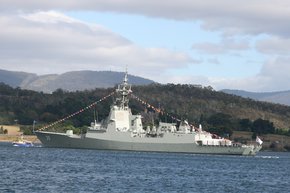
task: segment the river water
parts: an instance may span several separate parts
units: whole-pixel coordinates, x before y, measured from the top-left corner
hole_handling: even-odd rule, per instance
[[[88,150],[66,149],[34,147],[30,148],[13,147],[10,143],[0,143],[0,192],[22,192],[62,192],[127,192],[186,192],[211,193],[227,192],[240,193],[245,192],[249,193],[253,192],[290,193],[290,153],[262,152],[255,157],[233,156],[200,155],[188,154],[158,153]]]

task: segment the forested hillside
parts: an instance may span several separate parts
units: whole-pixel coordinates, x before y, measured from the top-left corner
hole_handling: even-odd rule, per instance
[[[148,103],[175,117],[186,119],[191,123],[197,126],[202,123],[203,128],[221,135],[224,134],[230,135],[232,130],[249,131],[253,131],[258,134],[269,133],[276,133],[289,134],[290,122],[290,107],[286,106],[257,101],[227,94],[226,93],[213,91],[209,88],[197,88],[191,85],[176,85],[170,84],[166,85],[154,84],[144,86],[134,86],[132,89],[134,94]],[[18,88],[13,88],[4,84],[0,84],[0,124],[13,124],[32,125],[33,121],[37,121],[36,127],[40,127],[44,125],[55,121],[79,110],[96,101],[114,91],[114,88],[104,89],[97,89],[89,91],[67,92],[59,89],[51,94],[26,90],[22,90]],[[65,123],[75,127],[80,127],[89,125],[94,119],[94,110],[96,110],[99,121],[109,114],[109,107],[113,100],[113,96],[106,100],[98,104],[94,108],[77,115]],[[132,98],[130,101],[130,105],[134,113],[141,112],[144,118],[145,124],[152,124],[159,120],[176,122],[169,117],[155,112],[143,104]],[[156,119],[155,121],[148,119],[148,115]]]

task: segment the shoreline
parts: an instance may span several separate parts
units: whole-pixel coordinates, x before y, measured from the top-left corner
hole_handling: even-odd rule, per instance
[[[11,143],[16,140],[20,138],[20,135],[0,135],[0,142],[9,142],[7,143],[11,142]],[[31,141],[33,143],[41,144],[41,143],[35,135],[24,135],[23,138],[25,140]]]

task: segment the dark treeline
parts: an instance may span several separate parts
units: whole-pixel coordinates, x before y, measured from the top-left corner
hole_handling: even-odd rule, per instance
[[[31,125],[35,119],[40,124],[45,124],[53,122],[79,110],[107,95],[113,91],[113,89],[96,89],[92,91],[72,92],[67,92],[60,89],[57,90],[51,94],[47,94],[28,90],[22,90],[18,88],[12,88],[4,84],[0,84],[0,124],[13,124],[17,123],[23,125]],[[75,126],[80,126],[89,124],[93,119],[93,108],[92,110],[86,111],[76,116],[70,120]],[[112,102],[112,98],[97,105],[96,110],[100,118],[104,118],[109,111],[108,107]]]
[[[133,86],[133,93],[145,101],[177,118],[185,119],[197,126],[202,123],[203,128],[219,135],[231,135],[233,130],[252,131],[258,134],[273,133],[288,134],[290,126],[290,107],[287,106],[256,101],[215,91],[209,88],[198,88],[191,85],[176,85],[170,84],[164,85],[156,84],[152,84],[147,86]],[[73,92],[69,92],[59,89],[50,94],[15,88],[0,83],[0,124],[11,124],[32,125],[33,121],[37,120],[37,127],[53,122],[79,110],[98,100],[112,92],[114,88],[106,89],[98,89]],[[109,113],[109,107],[113,100],[113,96],[98,104],[93,108],[78,115],[72,118],[65,123],[65,127],[77,127],[81,128],[90,124],[94,118],[94,111],[98,112],[96,117],[100,120],[104,119]],[[152,109],[149,109],[135,100],[131,98],[130,103],[133,113],[142,113],[146,118],[145,112],[155,114]],[[164,114],[160,114],[154,117],[158,120],[170,122],[176,122]]]

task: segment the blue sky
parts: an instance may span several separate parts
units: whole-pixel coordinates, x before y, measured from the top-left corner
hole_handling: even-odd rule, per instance
[[[201,52],[201,53],[192,49],[192,45],[208,41],[218,44],[221,40],[221,36],[219,32],[210,32],[201,29],[201,22],[197,21],[184,21],[168,20],[164,19],[147,17],[138,15],[108,13],[86,12],[67,12],[66,15],[85,21],[92,23],[100,24],[105,27],[135,43],[143,47],[160,47],[176,51],[187,53],[197,60],[203,61],[203,65],[197,65],[184,69],[174,69],[169,73],[182,75],[182,74],[203,76],[213,76],[231,78],[244,77],[254,75],[259,72],[261,65],[253,65],[249,71],[248,69],[252,64],[246,60],[253,57],[257,60],[261,60],[261,56],[253,50],[236,54],[244,54],[242,56],[238,56],[231,54],[226,54],[218,57],[220,61],[219,65],[213,62],[217,60],[217,56],[209,56]],[[247,66],[246,63],[250,63]],[[241,57],[246,56],[245,58]]]
[[[121,0],[93,1],[85,0],[81,1],[73,0],[62,2],[45,0],[41,1],[29,0],[24,2],[3,0],[6,6],[0,9],[0,24],[1,28],[0,37],[0,69],[30,72],[40,74],[64,73],[68,71],[85,70],[103,70],[124,71],[127,64],[130,74],[145,77],[161,83],[201,84],[205,86],[210,85],[218,90],[227,88],[254,91],[269,91],[290,90],[290,36],[288,24],[290,17],[290,3],[280,0],[246,0],[241,3],[229,0],[203,1],[195,0],[189,1],[185,0],[160,2],[150,0],[142,1]]]

